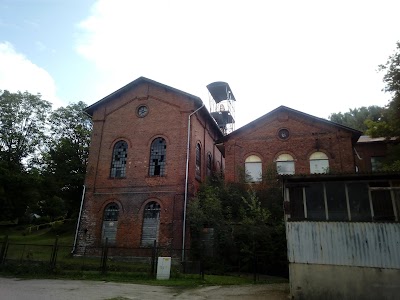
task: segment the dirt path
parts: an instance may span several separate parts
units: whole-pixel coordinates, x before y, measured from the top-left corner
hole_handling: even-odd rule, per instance
[[[97,300],[115,299],[122,300],[136,299],[163,300],[173,299],[182,300],[198,300],[213,299],[218,300],[227,299],[232,300],[236,299],[247,300],[267,299],[276,300],[284,300],[288,299],[288,284],[255,285],[237,286],[218,286],[204,287],[180,291],[169,287],[107,282],[70,280],[25,280],[10,278],[0,278],[0,299],[15,300],[69,300],[74,299]]]

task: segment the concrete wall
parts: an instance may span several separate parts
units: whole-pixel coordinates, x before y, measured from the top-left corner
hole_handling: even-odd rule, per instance
[[[399,299],[400,291],[400,269],[388,269],[361,267],[310,264],[290,263],[289,268],[290,284],[291,296],[295,299],[303,300],[322,299],[369,299],[373,300],[380,299]]]

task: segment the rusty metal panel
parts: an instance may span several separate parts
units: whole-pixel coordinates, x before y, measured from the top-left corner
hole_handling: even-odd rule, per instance
[[[297,263],[320,264],[386,268],[400,269],[400,223],[373,223],[329,222],[305,222],[287,222],[286,227],[288,250],[288,258],[290,263]]]

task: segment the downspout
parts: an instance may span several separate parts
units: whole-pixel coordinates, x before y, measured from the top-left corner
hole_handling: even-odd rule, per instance
[[[185,248],[186,228],[186,212],[187,208],[188,188],[188,171],[189,167],[190,147],[190,138],[191,120],[191,116],[196,113],[205,106],[204,102],[199,108],[190,114],[189,114],[188,119],[188,123],[187,144],[187,150],[186,161],[185,182],[184,205],[183,219],[182,244],[182,262],[184,261],[185,255]]]
[[[78,232],[80,224],[81,217],[83,206],[85,194],[86,187],[87,186],[83,185],[83,189],[81,201],[80,209],[79,213],[78,218],[76,229],[74,241],[73,246],[73,250],[72,248],[71,254],[73,254],[75,252],[77,239],[78,235]]]

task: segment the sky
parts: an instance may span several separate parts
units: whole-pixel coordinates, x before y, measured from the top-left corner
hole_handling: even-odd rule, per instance
[[[208,107],[209,95],[206,86],[214,81],[223,81],[229,84],[236,99],[236,129],[282,105],[322,118],[328,118],[331,113],[346,112],[350,109],[373,105],[385,106],[391,97],[383,91],[382,73],[377,72],[378,64],[384,64],[396,48],[396,42],[400,40],[400,0],[365,1],[353,0],[322,1],[294,0],[271,1],[265,0],[230,1],[220,0],[185,1],[168,0],[0,0],[0,90],[25,91],[41,94],[43,99],[51,101],[54,109],[80,100],[90,105],[139,77],[143,76],[200,97]]]

